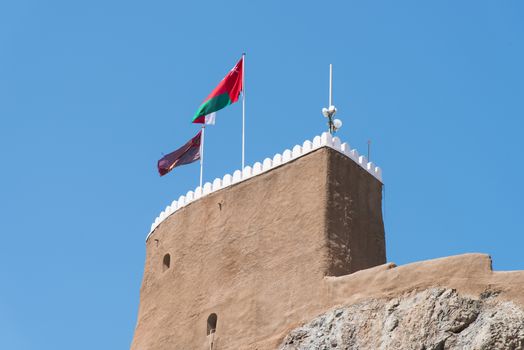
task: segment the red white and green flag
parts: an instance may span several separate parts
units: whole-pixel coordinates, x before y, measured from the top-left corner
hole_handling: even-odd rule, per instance
[[[240,94],[243,89],[243,58],[241,58],[231,71],[227,74],[213,91],[209,95],[199,107],[193,118],[192,123],[209,124],[210,115],[215,112],[225,107],[238,101]]]

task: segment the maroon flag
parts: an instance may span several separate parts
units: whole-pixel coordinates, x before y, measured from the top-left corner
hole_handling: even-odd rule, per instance
[[[201,131],[183,146],[175,151],[166,155],[159,160],[157,165],[160,176],[162,176],[170,172],[174,168],[181,165],[189,164],[200,159],[200,153],[201,135],[202,131]]]

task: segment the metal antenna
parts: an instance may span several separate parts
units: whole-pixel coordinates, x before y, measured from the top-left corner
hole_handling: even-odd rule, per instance
[[[370,157],[370,156],[371,140],[369,139],[367,143],[367,156],[368,162],[371,162]]]
[[[322,113],[324,117],[328,118],[328,130],[332,136],[342,125],[342,122],[338,119],[333,119],[337,111],[336,107],[333,104],[333,66],[334,65],[330,64],[329,81],[329,103],[328,108],[323,108]]]
[[[332,99],[332,94],[333,74],[333,66],[331,63],[329,66],[329,99],[328,110],[332,110],[331,106],[333,106]],[[333,117],[334,113],[330,113],[328,117],[328,125],[329,131],[332,135],[334,134]]]
[[[330,64],[329,83],[329,102],[328,106],[332,106],[333,105],[332,100],[332,96],[333,72],[333,66],[334,65]]]

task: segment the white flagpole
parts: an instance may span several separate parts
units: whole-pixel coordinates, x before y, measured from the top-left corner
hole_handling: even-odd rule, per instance
[[[245,53],[243,53],[242,56],[242,61],[243,59],[242,66],[242,170],[244,169],[245,161],[245,73],[244,75],[245,69]]]
[[[205,131],[205,125],[206,124],[202,125],[201,143],[200,156],[200,186],[202,189],[203,177],[203,171],[204,153],[204,149]]]

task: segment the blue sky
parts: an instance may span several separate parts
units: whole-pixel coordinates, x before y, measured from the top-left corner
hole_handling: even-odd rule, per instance
[[[156,160],[186,142],[199,129],[189,123],[196,108],[231,67],[246,51],[246,163],[252,164],[323,132],[326,126],[320,110],[327,105],[328,65],[334,63],[334,101],[344,125],[338,136],[364,153],[367,140],[372,139],[372,160],[383,168],[385,185],[385,218],[388,260],[399,264],[468,252],[491,253],[495,270],[524,270],[522,204],[524,85],[524,4],[519,1],[410,1],[256,2],[91,1],[87,2],[18,0],[0,2],[0,153],[2,161],[0,215],[0,349],[129,349],[136,320],[144,258],[144,239],[153,220],[167,204],[198,185],[198,163],[182,167],[161,179],[156,172]],[[210,181],[240,167],[241,105],[236,104],[218,113],[217,124],[207,132],[205,180]]]

